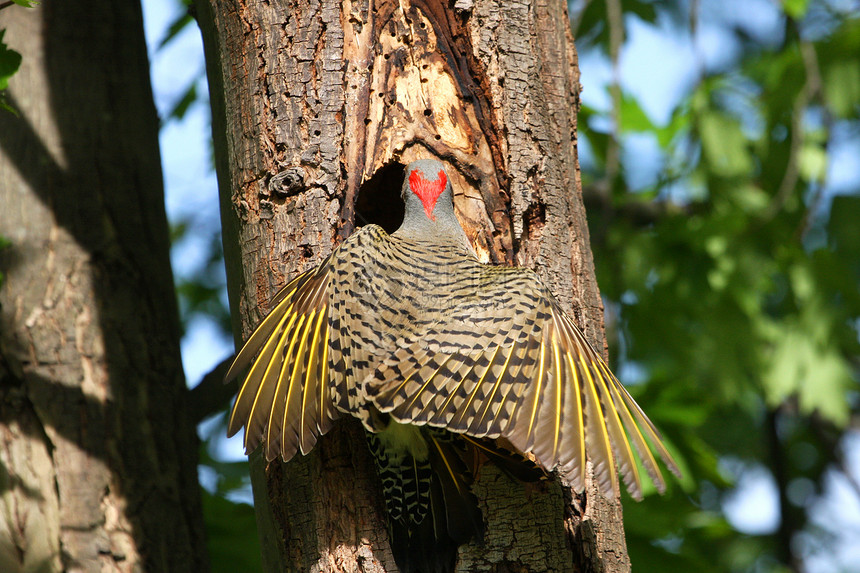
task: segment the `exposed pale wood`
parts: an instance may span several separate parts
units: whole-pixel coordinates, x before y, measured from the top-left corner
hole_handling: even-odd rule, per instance
[[[290,276],[316,263],[363,222],[355,207],[359,193],[380,193],[370,198],[383,202],[386,187],[399,186],[384,167],[433,155],[446,163],[455,189],[457,213],[482,260],[533,267],[546,279],[598,349],[603,347],[602,307],[595,281],[582,203],[576,149],[576,113],[579,103],[579,76],[564,3],[547,1],[458,2],[454,9],[448,1],[297,0],[284,4],[249,1],[199,0],[212,92],[219,174],[224,205],[225,247],[233,269],[228,273],[232,300],[246,336],[264,313],[273,294]],[[264,552],[268,570],[367,571],[392,570],[375,478],[356,424],[345,423],[322,440],[313,453],[288,463],[253,464],[260,525],[269,542]],[[628,571],[619,504],[602,498],[591,484],[583,497],[557,484],[522,486],[485,467],[476,485],[489,524],[486,545],[463,548],[458,571]]]
[[[12,245],[0,254],[5,281],[0,289],[0,571],[206,571],[208,566],[197,477],[197,437],[185,414],[186,389],[180,360],[178,314],[168,255],[168,239],[157,142],[158,123],[150,89],[140,7],[137,3],[96,0],[85,2],[46,1],[31,9],[11,5],[0,12],[0,29],[6,28],[5,42],[23,54],[23,64],[7,92],[19,116],[0,110],[0,232]]]

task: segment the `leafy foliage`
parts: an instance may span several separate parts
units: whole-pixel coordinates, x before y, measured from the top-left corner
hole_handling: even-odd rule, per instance
[[[834,190],[827,185],[835,130],[860,135],[860,14],[841,11],[829,2],[797,0],[774,6],[782,26],[782,42],[765,41],[737,26],[727,31],[743,49],[729,66],[704,70],[662,125],[650,118],[636,98],[617,84],[608,87],[612,103],[606,112],[583,106],[580,137],[586,138],[593,154],[583,175],[599,281],[622,353],[615,368],[648,382],[632,388],[638,400],[683,456],[689,479],[667,497],[624,505],[630,555],[636,571],[778,571],[803,569],[805,538],[825,543],[827,533],[813,526],[809,517],[825,486],[825,476],[844,467],[841,439],[857,416],[860,303],[860,188]],[[681,2],[622,2],[624,19],[606,19],[608,2],[591,1],[575,24],[580,54],[612,52],[610,27],[627,25],[634,17],[657,26],[672,21],[679,35],[696,35],[696,21]],[[781,515],[775,530],[749,536],[733,526],[725,507],[744,468],[762,468],[777,486]],[[637,167],[627,160],[615,165],[607,158],[623,154],[633,136],[645,134],[657,151],[651,159],[659,163],[657,180],[643,188],[636,185]]]
[[[235,494],[251,487],[247,461],[226,462],[211,454],[217,444],[225,439],[224,423],[217,419],[215,424],[203,424],[202,437],[207,445],[202,449],[200,457],[202,481],[207,485],[201,490],[212,572],[230,573],[240,571],[262,571],[260,544],[256,526],[256,519],[253,506],[234,499]]]
[[[10,78],[17,72],[20,67],[22,60],[21,54],[16,51],[11,49],[4,43],[3,39],[6,29],[0,29],[0,109],[4,110],[17,115],[17,111],[6,101],[4,93],[8,86]],[[36,7],[39,3],[32,0],[11,0],[14,4],[22,7],[29,8]],[[12,3],[4,6],[0,6],[0,9],[12,7]]]
[[[3,41],[3,37],[5,34],[6,29],[0,29],[0,108],[12,113],[16,113],[14,109],[6,102],[3,92],[8,88],[9,80],[19,69],[22,59],[21,54],[9,48]]]
[[[231,573],[239,571],[263,571],[254,510],[253,506],[243,503],[234,503],[224,497],[210,493],[203,489],[202,496],[212,573]],[[247,462],[242,462],[244,466],[243,471],[247,474]]]
[[[208,243],[205,251],[207,255],[205,259],[198,260],[195,269],[186,276],[178,276],[176,280],[176,290],[180,305],[180,317],[184,329],[197,314],[213,318],[225,333],[229,333],[231,329],[230,315],[223,295],[226,289],[222,241],[220,229],[206,230],[191,217],[175,223],[171,227],[171,244],[176,245],[181,244],[188,236],[193,227],[197,233],[197,239],[204,238]]]
[[[207,98],[202,94],[198,86],[206,80],[205,70],[201,69],[184,88],[181,95],[166,113],[166,120],[182,120],[191,106],[197,103],[208,105]],[[157,48],[159,50],[165,49],[178,39],[181,34],[196,25],[193,15],[193,0],[175,0],[181,9],[168,26],[163,37],[159,42]]]

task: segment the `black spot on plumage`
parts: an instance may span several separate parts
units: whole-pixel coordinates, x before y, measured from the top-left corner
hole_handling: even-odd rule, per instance
[[[422,428],[421,434],[427,441],[427,456],[417,460],[410,455],[395,454],[387,450],[376,434],[367,434],[368,446],[376,462],[389,519],[389,526],[392,549],[401,571],[435,573],[453,571],[458,546],[472,539],[480,539],[483,534],[483,521],[474,496],[469,489],[473,479],[465,464],[466,447],[456,443],[458,439],[447,432]]]

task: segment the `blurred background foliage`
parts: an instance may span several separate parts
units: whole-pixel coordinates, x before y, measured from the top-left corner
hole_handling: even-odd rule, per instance
[[[860,490],[846,458],[857,453],[858,372],[860,311],[860,199],[856,167],[860,162],[860,24],[857,3],[800,0],[769,3],[769,15],[753,2],[705,2],[609,0],[573,3],[572,20],[580,58],[603,61],[608,71],[597,105],[583,104],[579,136],[583,144],[583,184],[599,283],[606,304],[607,327],[615,368],[684,459],[687,479],[664,498],[653,496],[641,504],[624,503],[631,559],[636,571],[858,571],[857,553],[846,557],[837,545],[846,539],[844,516],[825,506],[834,480],[850,486],[839,491],[842,510],[857,511]],[[689,58],[691,71],[670,102],[655,106],[666,116],[657,121],[645,108],[650,86],[630,86],[621,78],[630,30],[644,27],[675,38],[678,59]],[[857,545],[860,516],[855,515],[848,533]],[[648,62],[656,68],[672,65],[671,58]],[[835,165],[834,148],[840,147],[839,159],[854,165]],[[745,507],[734,510],[732,500],[740,494]],[[590,90],[586,67],[581,82]],[[830,182],[831,175],[850,184]]]
[[[686,476],[663,497],[650,495],[641,503],[624,500],[629,551],[635,571],[759,572],[800,571],[856,571],[860,557],[860,439],[857,435],[860,295],[860,9],[855,1],[801,0],[662,1],[596,0],[570,2],[571,21],[582,68],[583,99],[579,135],[584,191],[600,288],[604,297],[612,365],[675,448]],[[214,571],[257,571],[260,567],[246,462],[226,445],[223,411],[201,424],[203,447],[201,470]],[[169,209],[173,214],[174,263],[184,325],[195,333],[202,319],[209,325],[209,337],[230,337],[218,223],[205,209]],[[190,74],[160,103],[165,131],[184,121],[189,110],[208,110],[204,68],[199,55]],[[151,48],[154,61],[186,34],[198,35],[186,5],[172,0],[176,9]],[[664,43],[663,52],[648,48],[655,38]]]

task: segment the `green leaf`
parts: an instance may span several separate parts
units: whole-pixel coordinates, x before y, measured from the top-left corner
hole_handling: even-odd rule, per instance
[[[850,407],[848,401],[848,392],[856,389],[850,366],[832,339],[833,326],[827,311],[819,302],[809,301],[802,308],[800,317],[792,317],[771,325],[770,335],[773,351],[767,358],[763,377],[768,403],[774,407],[794,395],[798,396],[801,412],[808,414],[815,412],[838,427],[845,427],[850,417]],[[809,285],[802,285],[801,290],[806,289]]]
[[[842,118],[847,118],[857,114],[860,104],[860,63],[856,58],[835,61],[825,67],[824,74],[824,90],[828,107],[835,116]]]
[[[196,83],[191,83],[187,90],[180,99],[169,112],[168,116],[173,118],[182,119],[190,107],[197,99]]]
[[[165,36],[158,45],[159,50],[169,43],[183,30],[194,21],[192,17],[186,10],[186,12],[178,16],[169,26]]]
[[[635,15],[644,22],[655,23],[657,18],[657,13],[654,1],[630,0],[622,0],[621,4],[624,15],[634,14]]]
[[[32,8],[37,6],[41,3],[34,0],[12,0],[14,3],[23,7]]]
[[[753,164],[745,137],[737,120],[720,112],[710,110],[702,113],[699,119],[699,129],[703,152],[715,174],[724,177],[744,176],[750,174],[753,169]]]
[[[222,497],[213,495],[201,488],[204,516],[206,527],[207,541],[213,572],[262,571],[261,555],[254,510],[252,506],[241,503],[234,503]]]
[[[608,49],[609,39],[607,16],[607,7],[604,1],[595,0],[586,3],[580,15],[577,30],[577,41],[581,38],[587,38],[590,45],[597,45]],[[654,2],[646,0],[622,0],[621,7],[624,15],[634,15],[644,22],[653,23],[657,21],[657,11]],[[626,28],[626,19],[622,18],[621,25]]]
[[[828,420],[838,427],[845,427],[850,419],[850,409],[847,398],[847,394],[852,388],[856,391],[856,386],[853,382],[850,366],[836,349],[819,347],[815,359],[815,370],[813,375],[804,380],[799,393],[799,403],[801,411],[808,414],[818,412],[824,419]]]
[[[3,41],[6,30],[2,29],[0,32],[0,91],[7,89],[9,80],[19,69],[22,59],[21,54],[9,48]]]
[[[656,128],[652,121],[641,107],[636,99],[631,94],[623,93],[620,114],[620,129],[624,132],[635,132],[654,131]]]
[[[797,95],[803,88],[806,78],[806,73],[800,50],[796,43],[791,43],[784,50],[775,54],[762,54],[752,60],[745,66],[750,77],[761,85],[766,90],[762,98],[765,113],[776,117],[785,111],[791,110]]]
[[[793,291],[800,304],[805,305],[811,302],[816,293],[816,286],[814,278],[808,266],[804,264],[795,264],[789,270],[789,275]]]
[[[675,109],[669,122],[665,127],[655,129],[658,142],[662,148],[667,148],[669,144],[677,139],[680,134],[689,132],[691,120],[691,115],[686,103],[680,105]]]
[[[736,192],[731,195],[732,203],[746,213],[752,215],[760,213],[769,206],[771,199],[767,192],[755,185],[750,184],[738,187]]]
[[[783,0],[782,5],[785,13],[792,18],[796,20],[802,19],[808,10],[809,0]]]
[[[815,47],[822,71],[823,87],[826,103],[832,113],[841,118],[855,117],[860,111],[860,18],[846,18],[831,36],[815,43]]]
[[[799,171],[804,180],[811,182],[822,182],[826,174],[828,163],[827,151],[821,145],[813,143],[805,143],[802,148],[799,155]]]
[[[860,232],[858,232],[858,222],[860,222],[860,196],[854,195],[841,195],[834,197],[830,211],[830,218],[828,224],[828,234],[831,242],[836,252],[843,255],[848,260],[860,264]]]

